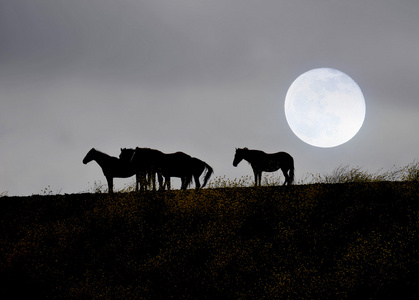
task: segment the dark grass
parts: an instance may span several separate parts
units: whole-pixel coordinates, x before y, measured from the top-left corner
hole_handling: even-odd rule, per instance
[[[206,299],[221,297],[232,299],[274,299],[378,298],[418,299],[419,266],[418,262],[419,186],[418,182],[376,182],[372,183],[318,184],[281,187],[205,189],[199,192],[191,191],[108,194],[83,194],[0,198],[0,295],[52,298],[163,299],[169,298]]]

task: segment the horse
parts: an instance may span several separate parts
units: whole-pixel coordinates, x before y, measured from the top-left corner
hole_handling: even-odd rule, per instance
[[[145,148],[138,148],[137,146],[131,160],[135,168],[148,168],[153,173],[157,173],[159,177],[160,190],[167,188],[169,191],[171,187],[170,181],[172,176],[181,178],[181,189],[184,190],[192,183],[192,176],[195,180],[196,189],[199,189],[201,186],[199,178],[203,173],[205,171],[203,186],[205,186],[210,177],[213,173],[213,169],[206,163],[200,160],[182,152],[179,152],[167,154],[155,149]],[[164,176],[165,181],[163,184],[162,180]]]
[[[144,191],[152,187],[153,190],[156,190],[156,184],[155,179],[156,171],[156,167],[151,160],[144,159],[140,164],[134,165],[131,164],[131,160],[133,156],[136,149],[121,148],[121,152],[119,156],[120,159],[128,163],[135,169],[140,180],[137,180],[136,185],[136,191],[138,191],[138,185],[140,182],[140,191]],[[146,148],[142,149],[147,149],[146,151],[150,153],[154,151],[160,151],[152,149]],[[159,178],[159,183],[163,180]]]
[[[192,176],[185,167],[189,162],[192,157],[182,152],[166,154],[158,150],[147,148],[141,148],[137,147],[131,159],[131,163],[135,169],[145,169],[157,174],[158,172],[160,189],[164,190],[166,186],[170,191],[170,177],[177,177],[181,178],[181,189],[185,190],[192,180]],[[163,184],[162,177],[166,180]]]
[[[113,178],[127,178],[136,175],[135,169],[131,167],[129,163],[123,161],[117,158],[104,153],[92,148],[83,159],[83,163],[86,164],[93,160],[97,162],[102,169],[104,175],[107,181],[108,185],[108,192],[113,194]]]
[[[261,186],[261,179],[263,171],[268,172],[273,172],[281,169],[285,177],[285,181],[283,185],[291,185],[294,180],[294,161],[292,156],[285,152],[280,152],[268,154],[260,150],[250,150],[247,148],[236,148],[236,151],[233,163],[233,166],[236,167],[243,159],[250,163],[255,177],[255,186]]]

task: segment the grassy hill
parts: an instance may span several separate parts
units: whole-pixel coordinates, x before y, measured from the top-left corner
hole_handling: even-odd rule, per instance
[[[418,299],[419,265],[418,241],[419,213],[419,182],[369,182],[363,183],[297,185],[290,187],[232,188],[161,192],[106,194],[82,194],[0,198],[0,295],[10,294],[14,297],[27,295],[34,296],[87,299],[92,298],[175,298],[206,299],[219,297],[238,298],[306,298],[318,299],[331,298],[380,298],[384,296],[402,299]]]

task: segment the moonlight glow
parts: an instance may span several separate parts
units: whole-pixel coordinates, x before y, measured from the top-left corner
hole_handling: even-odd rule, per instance
[[[342,144],[353,138],[362,126],[365,116],[365,101],[362,92],[356,82],[344,73],[334,69],[328,68],[321,68],[311,70],[299,76],[291,85],[287,93],[285,101],[285,112],[287,121],[293,132],[303,141],[311,145],[319,147],[334,147]]]

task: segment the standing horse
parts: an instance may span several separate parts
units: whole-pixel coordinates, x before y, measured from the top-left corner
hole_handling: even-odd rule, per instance
[[[87,154],[83,160],[83,163],[86,164],[93,160],[97,162],[102,169],[103,173],[106,178],[108,185],[108,192],[113,194],[113,178],[127,178],[132,176],[136,174],[135,170],[131,167],[129,163],[123,161],[115,157],[109,156],[109,155],[96,150],[93,147]]]
[[[164,190],[166,186],[170,191],[170,177],[177,177],[181,178],[181,189],[185,190],[192,180],[192,175],[189,169],[189,167],[191,156],[181,152],[166,154],[158,150],[147,148],[137,148],[135,150],[131,160],[133,167],[137,169],[148,169],[164,177],[165,180],[164,185],[160,176],[159,178],[160,189]]]
[[[144,150],[142,160],[138,162],[134,166],[131,162],[136,149],[131,149],[121,148],[121,152],[119,156],[120,159],[130,164],[132,168],[134,168],[140,180],[137,180],[136,185],[136,191],[138,191],[138,183],[140,183],[140,190],[144,191],[152,187],[153,190],[156,190],[156,186],[155,177],[157,171],[157,167],[154,161],[153,157],[159,156],[161,152],[160,151],[148,148],[140,148]],[[158,174],[159,178],[159,182],[162,182],[161,176],[162,175]]]
[[[189,186],[192,181],[193,176],[195,180],[196,189],[199,189],[201,186],[199,178],[203,173],[205,171],[203,186],[205,186],[210,177],[213,173],[213,169],[206,163],[196,158],[194,158],[182,152],[178,152],[169,154],[166,154],[158,150],[146,148],[139,148],[137,147],[132,157],[131,161],[135,168],[148,168],[153,173],[157,173],[159,177],[160,190],[167,188],[169,191],[171,187],[170,181],[172,176],[181,178],[181,189],[185,190]],[[165,180],[163,184],[162,179],[163,176]]]
[[[291,185],[294,180],[294,161],[291,155],[285,152],[280,152],[269,154],[259,150],[250,150],[246,148],[241,149],[236,147],[236,151],[233,163],[233,166],[236,167],[243,159],[250,163],[252,167],[255,178],[255,186],[261,185],[261,179],[263,171],[268,172],[273,172],[281,169],[285,177],[285,181],[284,184]]]

